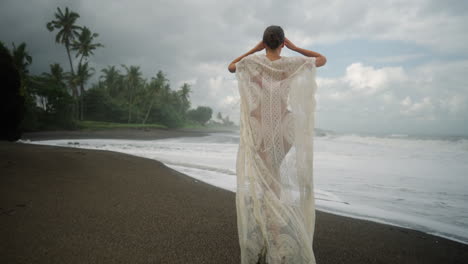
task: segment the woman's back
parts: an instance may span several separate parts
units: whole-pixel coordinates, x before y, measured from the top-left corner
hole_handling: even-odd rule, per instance
[[[250,78],[249,83],[249,90],[244,94],[248,97],[249,121],[250,125],[254,133],[254,141],[256,149],[264,161],[272,171],[277,171],[284,157],[288,152],[291,147],[294,135],[290,133],[293,129],[294,124],[290,105],[288,108],[288,98],[294,74],[303,67],[313,68],[314,58],[298,57],[285,57],[272,61],[265,55],[253,55],[246,59],[245,64],[250,64],[249,71]]]

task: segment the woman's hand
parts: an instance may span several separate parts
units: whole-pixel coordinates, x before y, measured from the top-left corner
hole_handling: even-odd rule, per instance
[[[284,44],[285,42],[286,47],[294,51],[298,48],[297,46],[293,44],[290,40],[285,37]]]
[[[292,43],[289,39],[285,38],[285,40],[284,42],[286,46],[287,47],[292,50],[302,54],[303,55],[309,57],[315,57],[316,59],[316,63],[315,61],[316,67],[320,67],[326,64],[327,60],[326,61],[326,57],[319,53],[309,50],[297,47],[297,46]]]

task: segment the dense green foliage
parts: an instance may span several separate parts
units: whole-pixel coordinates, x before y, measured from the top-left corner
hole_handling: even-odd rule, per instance
[[[128,128],[145,128],[143,129],[150,128],[167,128],[166,126],[159,124],[138,124],[116,123],[108,122],[90,121],[79,121],[78,123],[78,127],[82,129],[91,130],[111,129]]]
[[[200,106],[196,109],[190,110],[188,113],[189,118],[196,121],[203,125],[209,120],[211,119],[212,113],[212,109],[208,107]]]
[[[88,27],[76,25],[77,21],[80,15],[66,8],[64,12],[58,7],[54,19],[46,24],[47,28],[50,32],[57,30],[55,41],[65,46],[70,65],[69,72],[64,71],[61,65],[56,63],[50,65],[50,72],[34,75],[30,74],[28,68],[32,62],[32,58],[28,53],[26,43],[21,43],[17,48],[13,43],[13,48],[10,52],[21,79],[21,93],[25,100],[24,115],[22,130],[29,131],[51,129],[69,129],[82,128],[85,121],[96,121],[110,123],[144,124],[153,124],[170,128],[180,127],[186,125],[191,125],[196,122],[204,126],[212,115],[212,108],[205,106],[200,106],[196,109],[190,110],[190,85],[185,83],[177,90],[172,89],[166,76],[161,70],[149,79],[145,79],[139,66],[131,65],[109,66],[101,71],[97,82],[90,84],[90,80],[96,73],[95,69],[89,66],[89,61],[95,50],[104,46],[94,40],[100,35],[91,32]],[[78,65],[74,65],[72,61],[72,55],[79,59]]]

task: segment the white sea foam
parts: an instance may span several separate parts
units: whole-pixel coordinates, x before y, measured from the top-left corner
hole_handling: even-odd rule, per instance
[[[424,139],[401,135],[390,135],[386,137],[328,134],[314,139],[314,187],[317,209],[341,215],[405,227],[437,235],[468,244],[468,139]],[[121,140],[85,139],[34,141],[30,143],[117,151],[161,161],[168,166],[201,181],[235,192],[236,186],[235,164],[239,138],[238,133],[214,133],[205,137],[192,137],[155,140]]]

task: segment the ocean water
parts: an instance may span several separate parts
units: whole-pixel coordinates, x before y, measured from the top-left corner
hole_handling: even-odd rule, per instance
[[[401,135],[379,136],[344,134],[323,134],[314,138],[314,187],[317,210],[325,211],[336,214],[409,228],[440,236],[468,244],[468,139],[461,137],[420,137]],[[204,137],[191,137],[154,140],[113,140],[93,139],[29,141],[21,141],[27,143],[116,151],[147,158],[159,160],[168,166],[201,181],[235,192],[236,188],[236,175],[235,166],[240,134],[233,133],[213,133]]]

